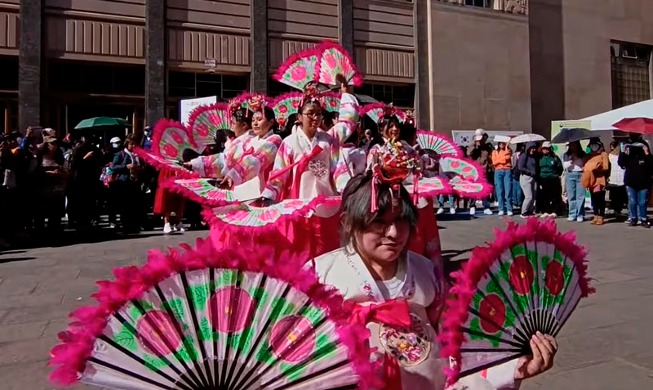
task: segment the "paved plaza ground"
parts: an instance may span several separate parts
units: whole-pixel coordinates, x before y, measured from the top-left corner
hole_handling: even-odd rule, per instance
[[[591,248],[590,272],[598,292],[581,304],[559,337],[560,350],[552,371],[525,383],[522,389],[567,389],[600,390],[653,389],[653,339],[650,335],[653,323],[653,230],[629,228],[621,222],[598,227],[561,221],[561,230],[578,229],[579,241]],[[47,380],[48,351],[55,343],[55,335],[66,326],[66,316],[72,309],[90,302],[89,295],[95,291],[94,281],[109,277],[113,267],[144,262],[147,248],[164,247],[190,241],[207,232],[196,232],[182,236],[142,235],[135,238],[76,245],[10,251],[0,254],[0,390],[41,390],[54,388]],[[444,252],[455,260],[468,258],[472,247],[492,238],[493,227],[504,225],[499,217],[484,217],[473,220],[440,221]]]

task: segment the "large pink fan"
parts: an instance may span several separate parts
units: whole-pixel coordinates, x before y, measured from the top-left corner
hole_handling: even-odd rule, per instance
[[[436,196],[443,195],[449,195],[453,193],[453,189],[451,185],[447,181],[442,179],[438,177],[427,178],[423,177],[418,180],[417,194],[422,198],[432,198]],[[405,186],[407,191],[412,194],[414,192],[414,186],[411,184]]]
[[[310,216],[320,207],[329,207],[339,205],[341,201],[341,197],[318,197],[314,199],[288,199],[275,204],[263,207],[259,207],[252,204],[243,203],[224,206],[205,210],[203,214],[205,218],[211,223],[216,222],[244,228],[260,228],[289,221],[306,218]]]
[[[319,61],[317,65],[318,82],[328,85],[337,85],[336,76],[342,74],[349,84],[356,86],[361,86],[363,83],[363,79],[355,66],[351,57],[343,47],[335,42],[326,41],[317,47],[319,54]]]
[[[223,206],[227,204],[239,202],[239,201],[234,191],[225,189],[218,188],[216,180],[205,178],[194,178],[192,179],[173,179],[160,184],[165,188],[171,190],[200,204],[210,207],[216,207]]]
[[[510,223],[504,232],[497,231],[494,239],[485,246],[475,248],[469,261],[462,270],[452,274],[455,280],[444,316],[443,332],[439,336],[442,357],[453,362],[452,367],[445,369],[450,383],[454,383],[461,377],[531,354],[530,338],[538,332],[556,336],[574,311],[581,298],[586,297],[592,292],[587,276],[586,251],[575,243],[575,235],[571,233],[562,234],[558,232],[554,221],[542,222],[530,218],[525,225]]]
[[[417,140],[418,144],[422,149],[431,151],[441,156],[446,155],[461,157],[461,149],[450,139],[440,134],[436,134],[435,132],[424,130],[419,130],[417,133]]]
[[[209,105],[200,106],[193,110],[190,116],[188,126],[192,138],[197,145],[204,146],[215,143],[215,136],[220,131],[229,130],[231,125],[230,120],[229,106],[225,103],[217,103]]]
[[[277,97],[271,105],[274,112],[276,120],[281,126],[285,126],[286,123],[290,117],[298,112],[303,96],[302,92],[289,92],[281,95]]]
[[[385,115],[385,111],[388,106],[387,104],[381,102],[364,105],[360,110],[360,115],[367,115],[375,123],[379,124]],[[405,121],[406,115],[404,111],[400,109],[396,108],[392,108],[394,115],[396,115],[398,120],[401,122]]]
[[[311,48],[292,55],[280,66],[273,76],[275,80],[302,91],[307,83],[317,80],[318,73],[319,51],[314,48]]]
[[[163,119],[157,122],[154,128],[152,136],[152,149],[153,153],[167,160],[181,161],[183,153],[187,148],[198,152],[199,147],[193,140],[189,133],[187,128],[179,122]]]
[[[147,163],[151,165],[158,170],[163,169],[173,171],[177,173],[177,177],[188,178],[188,179],[200,177],[197,174],[185,168],[179,161],[175,160],[166,159],[160,156],[140,148],[136,148],[134,152],[142,159]]]
[[[341,296],[319,283],[315,275],[303,268],[306,258],[291,255],[259,243],[233,251],[217,251],[210,241],[199,240],[194,248],[186,245],[168,252],[151,251],[144,267],[125,267],[114,270],[115,281],[98,281],[97,306],[80,308],[71,315],[74,321],[67,330],[58,335],[62,343],[52,349],[50,365],[58,366],[49,377],[58,384],[71,385],[81,382],[105,388],[137,390],[162,389],[195,390],[278,389],[314,390],[378,386],[374,371],[379,368],[370,362],[370,350],[367,344],[368,331],[364,327],[350,324],[349,319],[353,305],[345,304]]]
[[[481,181],[485,180],[485,172],[479,164],[472,160],[465,158],[447,156],[439,159],[439,167],[441,172],[448,173],[452,173],[461,176],[463,179],[473,181]]]
[[[459,176],[454,176],[449,182],[454,192],[463,198],[474,199],[482,199],[490,196],[493,192],[493,186],[484,181],[475,181],[463,179]]]

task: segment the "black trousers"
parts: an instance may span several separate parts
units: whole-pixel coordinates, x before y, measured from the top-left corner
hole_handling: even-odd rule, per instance
[[[540,186],[540,190],[537,197],[536,204],[538,212],[547,214],[558,213],[561,204],[562,196],[562,187],[560,178],[541,178],[537,180]]]
[[[606,192],[604,189],[603,191],[593,192],[591,194],[591,201],[593,209],[594,215],[600,217],[605,217],[606,199]]]
[[[610,205],[612,210],[617,214],[621,212],[627,205],[628,200],[625,186],[609,186],[610,196]]]

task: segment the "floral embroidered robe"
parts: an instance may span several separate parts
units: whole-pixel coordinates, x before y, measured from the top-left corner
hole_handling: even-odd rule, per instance
[[[240,157],[230,168],[224,175],[232,179],[235,186],[240,186],[251,181],[253,185],[249,186],[248,190],[253,191],[252,198],[260,195],[264,189],[269,174],[272,168],[279,148],[282,142],[281,137],[270,130],[267,134],[262,137],[255,136],[247,138],[242,144],[242,153],[237,153],[234,159]]]
[[[247,141],[255,137],[253,131],[249,130],[231,141],[225,146],[225,150],[221,153],[205,156],[201,156],[191,160],[191,167],[192,171],[205,178],[210,178],[221,179],[242,157],[246,151],[244,147]]]
[[[389,295],[390,290],[385,288],[383,283],[374,280],[359,255],[351,249],[341,248],[317,258],[307,264],[313,267],[321,282],[336,288],[347,299],[362,305],[379,304],[391,299],[406,300],[409,307],[412,325],[402,329],[385,326],[379,323],[369,323],[367,326],[371,334],[370,345],[379,349],[373,359],[382,359],[383,353],[388,353],[398,361],[401,373],[402,390],[416,390],[425,389],[444,390],[446,379],[442,370],[448,362],[439,357],[439,348],[436,339],[436,331],[429,321],[429,312],[441,310],[433,307],[437,296],[442,296],[446,290],[446,284],[437,275],[432,262],[416,253],[409,252],[401,257],[397,277],[399,284],[394,295]],[[518,361],[514,360],[481,373],[463,378],[449,390],[517,389],[519,385],[514,382],[514,372]]]

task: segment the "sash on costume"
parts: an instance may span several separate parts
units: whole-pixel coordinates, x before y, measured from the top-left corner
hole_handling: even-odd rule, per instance
[[[322,152],[323,148],[317,145],[313,147],[310,153],[305,155],[296,162],[284,168],[274,172],[271,172],[268,180],[271,181],[290,172],[293,168],[297,167],[297,170],[294,175],[293,179],[292,188],[290,189],[290,193],[289,197],[287,188],[279,200],[290,199],[299,199],[299,190],[301,182],[301,178],[311,160]]]

